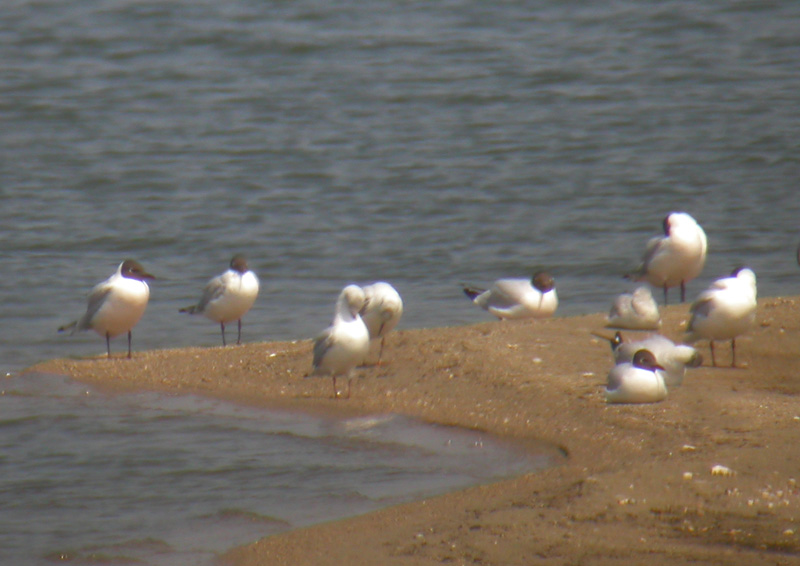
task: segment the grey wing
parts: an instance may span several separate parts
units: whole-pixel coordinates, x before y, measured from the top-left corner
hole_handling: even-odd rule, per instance
[[[701,294],[701,298],[692,305],[690,309],[691,318],[687,329],[692,330],[694,321],[699,316],[706,318],[710,315],[714,305],[713,299],[709,297],[703,298]]]
[[[661,317],[658,306],[649,289],[642,286],[634,292],[631,302],[631,306],[634,312],[641,320],[642,328],[658,329],[661,325]]]
[[[607,382],[606,389],[609,391],[613,391],[619,388],[622,383],[623,368],[617,365],[610,371],[607,378]]]
[[[641,316],[646,316],[652,313],[654,309],[657,310],[657,305],[654,305],[654,303],[652,295],[647,288],[642,287],[633,292],[630,296],[630,305],[634,313],[635,313]],[[640,289],[644,289],[644,291],[640,291]]]
[[[658,236],[650,239],[647,244],[642,259],[642,269],[645,271],[655,255],[657,255],[661,250],[664,241],[663,237]]]
[[[626,294],[622,294],[615,299],[609,312],[609,318],[622,317],[628,309],[631,303],[631,296]]]
[[[369,306],[374,299],[370,296],[366,296],[363,305],[359,311],[359,315],[363,318],[365,315],[367,311]]]
[[[320,365],[325,355],[335,342],[332,332],[332,328],[327,328],[315,341],[313,351],[313,361],[312,363],[313,369],[317,369]]]
[[[635,281],[640,281],[645,278],[648,270],[648,265],[659,251],[664,238],[658,236],[650,239],[647,244],[640,264],[635,270],[625,275],[624,277]]]
[[[93,288],[88,297],[88,303],[86,312],[77,323],[73,330],[73,333],[80,330],[86,330],[91,328],[91,321],[102,306],[111,291],[111,286],[101,283]]]
[[[623,342],[613,351],[616,364],[627,362],[631,362],[634,354],[639,348],[638,343],[628,342]]]
[[[487,302],[487,306],[494,308],[503,310],[512,308],[519,305],[522,291],[520,287],[526,285],[528,281],[504,280],[498,280],[491,288],[490,296]]]
[[[205,288],[202,296],[195,309],[195,312],[202,313],[208,304],[221,296],[225,291],[225,285],[223,282],[221,277],[215,277],[208,282]]]

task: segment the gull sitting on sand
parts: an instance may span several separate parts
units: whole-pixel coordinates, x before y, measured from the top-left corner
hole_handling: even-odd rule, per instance
[[[672,212],[666,216],[663,222],[664,235],[649,240],[641,264],[636,271],[626,276],[635,281],[646,281],[655,287],[663,288],[665,304],[667,303],[667,292],[669,288],[679,286],[681,290],[681,302],[685,302],[685,284],[700,274],[704,266],[707,249],[707,240],[705,232],[689,214],[682,212]]]
[[[380,339],[380,348],[377,364],[381,365],[384,346],[386,337],[397,325],[403,313],[403,302],[397,290],[390,284],[386,282],[378,282],[362,287],[365,297],[365,303],[359,312],[369,332],[371,343]]]
[[[211,320],[220,324],[223,346],[226,346],[225,331],[225,324],[234,321],[238,321],[238,333],[237,344],[241,344],[242,317],[248,312],[254,303],[259,291],[259,281],[256,275],[249,269],[245,256],[237,253],[232,259],[229,265],[229,269],[208,281],[199,302],[195,305],[180,309],[180,312],[192,314],[202,314]]]
[[[127,332],[128,336],[128,358],[131,358],[132,329],[141,318],[149,300],[149,287],[146,280],[156,278],[150,274],[135,260],[127,259],[119,265],[116,272],[104,281],[96,285],[89,293],[87,310],[79,320],[58,328],[59,332],[70,330],[72,334],[81,331],[90,329],[105,337],[107,348],[107,357],[111,358],[110,339]]]
[[[635,353],[631,362],[625,362],[615,365],[608,374],[606,390],[606,402],[611,403],[652,403],[664,400],[667,396],[667,387],[662,373],[663,369],[657,362],[654,355],[648,350],[640,349]]]
[[[658,330],[661,326],[661,319],[658,306],[648,286],[640,286],[631,293],[620,294],[615,300],[607,317],[606,327],[633,330]]]
[[[643,349],[650,351],[654,356],[657,363],[663,368],[663,378],[667,387],[678,387],[684,379],[687,367],[694,368],[699,367],[702,362],[702,356],[696,349],[688,345],[676,344],[665,336],[657,334],[640,340],[629,342],[624,341],[621,333],[617,332],[613,339],[609,339],[616,364],[632,361],[636,352]]]
[[[338,375],[348,375],[347,395],[349,399],[352,370],[365,359],[369,352],[370,334],[359,313],[366,300],[363,289],[356,285],[348,285],[342,291],[337,301],[333,322],[315,341],[313,351],[312,375],[332,375],[334,399],[339,397],[336,381]]]
[[[736,367],[736,350],[735,338],[750,330],[755,324],[757,305],[756,273],[746,267],[734,270],[731,276],[716,280],[707,290],[700,294],[690,309],[691,318],[688,324],[686,338],[687,342],[692,343],[704,339],[709,339],[712,365],[716,367],[714,340],[731,340],[732,361],[730,367]]]
[[[521,278],[507,278],[496,280],[488,290],[480,289],[468,286],[463,286],[464,293],[477,305],[501,319],[545,318],[550,316],[557,310],[558,300],[553,277],[547,272],[541,271],[534,274],[531,279]]]

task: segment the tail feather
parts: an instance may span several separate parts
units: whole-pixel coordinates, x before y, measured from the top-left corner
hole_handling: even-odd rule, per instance
[[[703,357],[700,352],[696,352],[689,361],[686,365],[692,368],[696,368],[701,366],[703,362]]]
[[[77,321],[74,321],[70,323],[59,327],[57,331],[60,333],[61,332],[71,331],[74,333],[76,329],[77,323]]]
[[[626,280],[634,281],[634,282],[638,281],[642,281],[644,278],[644,273],[641,268],[637,268],[637,269],[623,275],[622,278]]]
[[[476,297],[485,292],[485,289],[478,288],[469,286],[462,284],[463,291],[468,298],[473,301]]]
[[[615,352],[623,341],[622,336],[620,332],[616,332],[614,337],[609,337],[594,331],[590,333],[595,336],[604,340],[608,341],[613,352]]]

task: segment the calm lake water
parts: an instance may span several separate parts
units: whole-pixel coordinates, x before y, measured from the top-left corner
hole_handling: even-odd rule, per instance
[[[264,283],[261,296],[244,323],[246,341],[312,337],[329,323],[335,298],[344,284],[384,279],[393,282],[407,302],[403,328],[461,324],[491,319],[464,299],[458,282],[480,283],[545,267],[555,274],[565,315],[606,310],[614,295],[631,287],[619,277],[637,264],[646,240],[659,232],[662,217],[671,210],[688,210],[706,228],[710,249],[706,270],[689,288],[690,297],[739,262],[757,271],[761,296],[797,292],[800,276],[793,253],[799,240],[800,118],[800,4],[792,0],[769,2],[624,1],[601,5],[558,1],[485,3],[477,1],[395,2],[320,2],[87,0],[79,2],[17,0],[6,6],[0,23],[2,154],[0,246],[4,275],[0,282],[4,322],[1,362],[13,370],[44,358],[101,353],[105,345],[94,335],[69,339],[54,330],[83,312],[86,291],[131,256],[156,275],[150,306],[134,334],[136,349],[218,343],[217,329],[207,321],[178,316],[177,309],[196,300],[207,279],[223,270],[233,253],[245,252]]]
[[[797,261],[800,163],[800,3],[793,1],[618,1],[601,4],[553,0],[489,3],[472,0],[405,3],[392,0],[335,2],[84,0],[12,0],[4,5],[0,28],[0,249],[3,328],[0,335],[0,370],[12,373],[45,358],[102,354],[105,343],[95,335],[62,336],[54,329],[83,313],[86,292],[127,257],[137,258],[155,276],[149,308],[134,332],[134,349],[219,344],[218,329],[207,320],[178,316],[178,309],[195,301],[207,279],[223,270],[234,253],[246,253],[262,282],[262,293],[243,325],[245,341],[310,338],[329,323],[337,292],[349,282],[391,281],[405,298],[406,310],[401,329],[465,324],[492,319],[463,298],[458,283],[485,284],[500,276],[526,275],[540,266],[555,274],[561,302],[558,315],[605,311],[615,295],[633,287],[620,276],[637,264],[646,240],[659,232],[662,217],[671,210],[689,211],[707,230],[710,252],[704,273],[689,285],[689,298],[736,265],[745,263],[757,272],[760,296],[797,294],[800,277]]]
[[[201,566],[211,564],[216,554],[267,535],[318,522],[367,512],[381,507],[536,470],[555,463],[553,453],[529,454],[482,433],[452,428],[425,425],[406,418],[386,415],[337,421],[298,414],[264,411],[191,396],[137,395],[107,396],[59,377],[30,375],[3,382],[0,406],[0,564],[120,564],[141,563],[163,566]]]

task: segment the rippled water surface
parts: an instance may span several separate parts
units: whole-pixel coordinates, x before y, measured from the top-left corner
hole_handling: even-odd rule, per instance
[[[382,507],[535,470],[556,462],[552,452],[527,453],[484,434],[459,429],[426,425],[398,416],[385,415],[337,420],[253,409],[190,396],[137,395],[107,396],[59,377],[30,374],[23,378],[5,379],[0,400],[0,532],[0,560],[3,564],[96,563],[127,564],[134,560],[165,566],[197,566],[211,563],[218,553],[270,534],[326,520],[362,513]]]
[[[311,338],[329,323],[337,293],[346,283],[391,280],[406,300],[401,329],[463,324],[491,319],[463,298],[458,283],[485,284],[496,278],[546,268],[556,277],[563,315],[607,310],[613,296],[632,287],[620,277],[636,265],[647,239],[659,232],[662,217],[671,210],[686,210],[706,228],[710,253],[703,275],[689,285],[689,297],[740,263],[756,270],[760,295],[797,294],[798,184],[800,177],[800,4],[794,0],[705,2],[624,0],[599,4],[572,1],[496,2],[457,0],[408,3],[394,0],[325,2],[169,0],[10,0],[0,19],[0,240],[1,370],[12,373],[45,358],[100,354],[106,347],[96,335],[64,336],[54,330],[83,313],[86,292],[127,257],[135,257],[155,276],[148,310],[134,332],[134,350],[218,344],[216,325],[177,314],[238,251],[247,254],[263,285],[260,298],[245,319],[244,341]],[[86,441],[78,451],[108,458],[102,470],[138,483],[191,482],[192,472],[166,472],[155,482],[144,476],[150,461],[187,458],[183,470],[228,468],[209,454],[155,446],[143,463],[115,450],[149,443],[138,428],[175,421],[173,404],[143,419],[119,408],[129,401],[71,397],[68,412],[52,411],[53,397],[35,386],[30,392],[2,399],[7,411],[23,411],[21,423],[3,413],[5,430],[28,430],[30,458],[3,456],[3,474],[23,480],[32,469],[44,476],[27,484],[34,516],[43,519],[55,507],[47,492],[65,458],[58,446]],[[193,509],[175,524],[190,538],[196,523],[263,525],[271,510],[244,510],[227,493],[223,510]],[[87,528],[111,517],[147,523],[136,508],[148,508],[147,489],[130,509],[99,501],[86,516]],[[252,447],[228,454],[248,481],[260,473]],[[196,410],[175,436],[192,436],[192,427],[219,427]],[[321,436],[308,441],[341,448],[350,438]],[[97,432],[84,439],[85,423],[85,418],[98,419]],[[234,435],[236,439],[264,435],[260,425]],[[106,428],[129,439],[109,444]],[[133,544],[150,548],[149,534]]]
[[[0,26],[2,182],[0,186],[4,366],[16,369],[41,358],[102,352],[104,344],[93,336],[72,339],[54,334],[55,328],[82,313],[85,292],[131,255],[157,276],[148,312],[134,333],[136,348],[217,344],[214,324],[177,316],[177,308],[196,300],[205,281],[223,269],[234,252],[245,252],[264,283],[261,297],[246,321],[246,340],[309,338],[328,324],[336,294],[346,283],[390,279],[406,299],[405,328],[460,324],[489,319],[461,296],[458,282],[482,283],[544,267],[554,272],[562,300],[561,315],[607,309],[612,296],[630,287],[619,276],[636,265],[646,239],[657,233],[666,211],[690,211],[708,232],[710,253],[704,274],[688,288],[691,295],[738,263],[749,263],[758,273],[761,296],[795,292],[800,140],[800,4],[791,0],[763,2],[502,2],[318,2],[90,0],[79,2],[17,0],[6,5]]]

